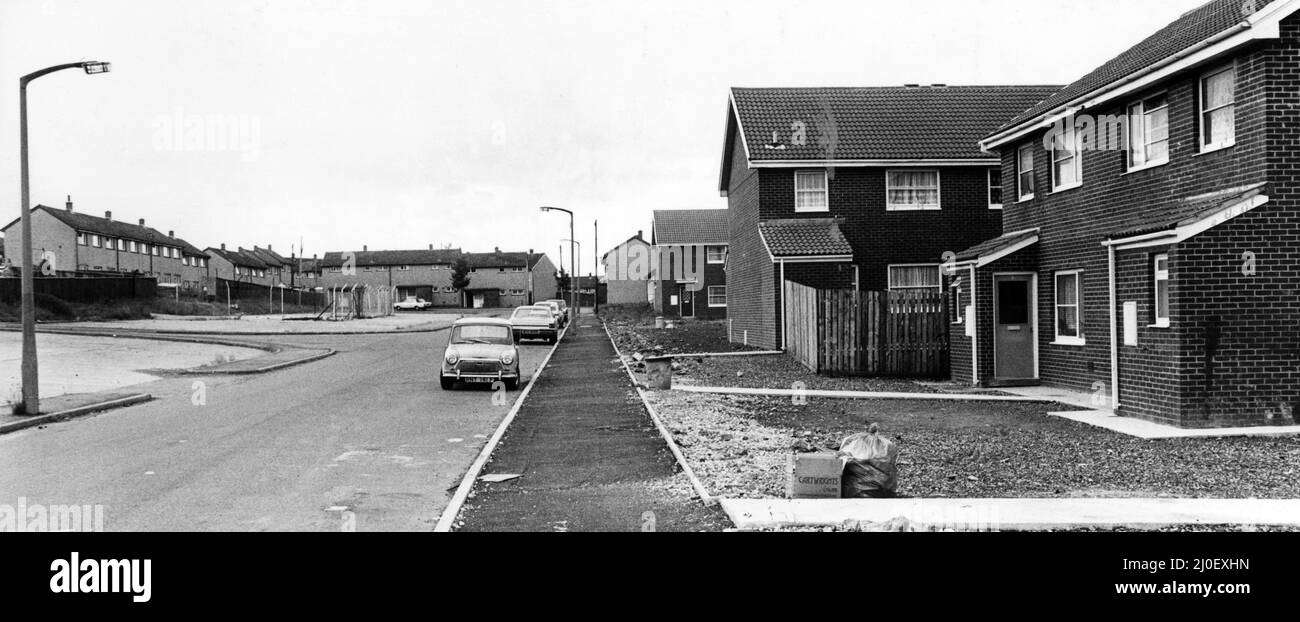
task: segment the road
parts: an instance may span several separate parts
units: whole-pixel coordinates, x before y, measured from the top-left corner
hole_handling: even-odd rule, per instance
[[[159,399],[150,403],[0,437],[0,503],[55,504],[103,505],[106,531],[341,531],[430,531],[454,488],[517,397],[516,391],[494,402],[490,388],[442,392],[432,371],[445,346],[448,332],[355,336],[282,336],[268,339],[278,343],[337,349],[339,354],[320,361],[259,376],[164,379],[142,386]],[[521,362],[527,380],[546,355],[548,346],[523,344]]]

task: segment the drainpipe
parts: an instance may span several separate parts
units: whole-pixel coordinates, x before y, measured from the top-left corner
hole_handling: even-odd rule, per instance
[[[781,347],[782,351],[787,351],[787,331],[784,322],[785,317],[784,296],[785,274],[785,261],[783,257],[780,261],[780,280],[778,288],[778,293],[779,307],[781,311],[780,318],[780,328],[782,333],[781,342]],[[747,345],[747,335],[746,337],[746,346]]]
[[[980,385],[979,366],[978,333],[978,310],[977,295],[976,264],[971,264],[969,272],[971,285],[971,305],[974,310],[973,326],[971,326],[972,332],[971,350],[972,354],[972,372],[973,386]]]
[[[1110,347],[1111,387],[1111,413],[1118,413],[1120,408],[1119,373],[1119,350],[1116,325],[1117,320],[1116,254],[1114,245],[1108,245],[1108,291],[1109,299]]]

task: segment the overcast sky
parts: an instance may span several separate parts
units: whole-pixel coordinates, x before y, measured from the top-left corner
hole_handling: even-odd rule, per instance
[[[1200,0],[1074,0],[784,1],[363,1],[3,0],[0,4],[0,83],[13,90],[0,97],[0,196],[5,223],[19,214],[17,77],[41,67],[79,60],[111,60],[112,74],[93,76],[70,70],[35,81],[29,95],[33,203],[61,206],[70,193],[78,210],[173,230],[199,247],[267,245],[286,253],[302,239],[307,255],[333,250],[420,248],[451,245],[473,251],[539,249],[555,258],[569,225],[563,215],[538,213],[542,203],[575,210],[585,274],[591,269],[593,221],[599,219],[601,251],[649,226],[653,209],[726,208],[716,189],[729,86],[858,86],[915,83],[980,84],[1066,84],[1204,1]]]

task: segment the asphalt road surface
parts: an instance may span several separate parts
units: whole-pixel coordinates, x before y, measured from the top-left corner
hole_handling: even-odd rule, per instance
[[[442,392],[433,371],[449,336],[444,332],[399,335],[274,337],[271,342],[336,349],[340,353],[324,360],[263,375],[235,377],[170,378],[140,386],[158,399],[151,403],[0,436],[0,503],[17,505],[19,496],[29,505],[103,505],[106,531],[430,531],[461,478],[519,394],[513,391],[496,400],[490,388]],[[529,379],[550,348],[528,342],[520,348],[525,380]]]

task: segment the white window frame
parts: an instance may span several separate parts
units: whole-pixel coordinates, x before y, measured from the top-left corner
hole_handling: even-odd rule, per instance
[[[1170,283],[1167,254],[1158,254],[1153,259],[1152,267],[1153,273],[1153,315],[1155,319],[1153,327],[1162,328],[1170,328],[1169,308],[1166,308],[1165,316],[1161,316],[1159,306],[1159,289],[1163,281],[1166,292],[1166,301],[1167,305],[1171,303],[1169,287]],[[1166,264],[1162,271],[1159,266],[1162,261]]]
[[[1230,64],[1203,74],[1197,82],[1198,96],[1198,115],[1200,153],[1205,153],[1228,148],[1235,145],[1236,131],[1237,76],[1235,64]],[[1205,101],[1206,91],[1206,85],[1209,79],[1228,72],[1232,72],[1233,95],[1231,103],[1216,108],[1212,110],[1207,110]],[[1232,120],[1233,128],[1232,139],[1223,143],[1207,143],[1209,137],[1206,132],[1208,125],[1205,120],[1211,113],[1229,108],[1233,110]]]
[[[709,286],[706,292],[706,296],[707,306],[710,308],[727,308],[726,297],[726,285],[720,286]],[[713,301],[715,295],[713,291],[718,289],[722,290],[721,296],[722,300],[722,304],[715,304]]]
[[[139,254],[140,250],[140,246],[134,239],[129,242],[129,252]]]
[[[941,171],[937,169],[886,169],[885,174],[886,198],[886,211],[938,211],[942,209],[942,188]],[[890,201],[890,192],[895,189],[903,189],[890,185],[890,178],[892,173],[935,173],[935,185],[933,189],[936,195],[936,203],[917,206],[906,204],[895,204]],[[919,189],[928,190],[932,188],[924,187]]]
[[[91,234],[90,237],[91,242],[91,246],[98,248],[102,248],[102,240],[99,234]]]
[[[1086,344],[1086,339],[1084,317],[1084,270],[1062,270],[1053,273],[1053,323],[1054,345],[1071,345],[1080,346]],[[1060,308],[1071,306],[1075,308],[1078,328],[1078,335],[1072,336],[1060,334]],[[1072,275],[1075,277],[1076,303],[1069,305],[1062,305],[1060,301],[1060,277]]]
[[[1020,147],[1017,151],[1016,160],[1016,187],[1019,203],[1035,199],[1036,183],[1035,155],[1032,143]],[[1028,173],[1031,188],[1026,193],[1022,177]],[[1028,153],[1028,168],[1024,168],[1024,157]]]
[[[943,291],[942,264],[916,263],[918,264],[889,264],[887,267],[887,289],[890,291]],[[895,286],[893,276],[893,268],[918,268],[923,267],[934,268],[939,277],[937,286]]]
[[[1169,114],[1171,110],[1167,93],[1157,93],[1128,106],[1127,111],[1127,123],[1125,139],[1128,143],[1127,171],[1133,172],[1164,165],[1169,162],[1171,142]],[[1162,141],[1150,141],[1150,129],[1147,125],[1148,115],[1161,110],[1166,110],[1166,138]],[[1155,142],[1162,142],[1166,144],[1165,155],[1161,160],[1146,160],[1147,148]],[[1146,108],[1148,103],[1158,98],[1164,98],[1165,102],[1163,106],[1150,109]],[[1139,146],[1133,142],[1135,130],[1142,136],[1142,142]],[[1140,152],[1142,156],[1142,161],[1138,162],[1136,157]]]
[[[954,325],[965,325],[965,305],[961,304],[965,294],[963,286],[965,282],[958,278],[949,288],[951,295],[952,317],[949,322]]]
[[[821,213],[830,211],[829,196],[829,181],[827,172],[823,170],[795,170],[794,175],[794,212],[799,213]],[[821,177],[822,183],[822,190],[800,189],[800,178],[814,174]],[[823,205],[815,207],[800,207],[799,197],[805,194],[821,194],[824,198]]]
[[[1062,192],[1082,186],[1084,180],[1083,175],[1081,143],[1077,135],[1077,129],[1067,124],[1064,135],[1053,142],[1053,148],[1049,152],[1049,171],[1051,179],[1052,193]],[[1066,159],[1057,157],[1058,152],[1071,154],[1076,181],[1068,184],[1062,184],[1057,178],[1057,164]],[[1054,148],[1059,144],[1073,145],[1072,150]]]
[[[1001,168],[997,168],[988,170],[988,197],[989,209],[994,210],[999,210],[1003,209],[1005,200],[1005,193],[1003,192],[1002,177],[1002,172]],[[1002,202],[993,202],[993,193],[996,188],[1002,195]]]
[[[726,257],[727,247],[720,245],[706,245],[706,263],[712,265],[726,264]],[[720,256],[716,259],[713,258],[713,253],[716,249]]]
[[[87,234],[84,232],[77,232],[76,237],[78,245],[83,246],[87,246],[88,244]]]

